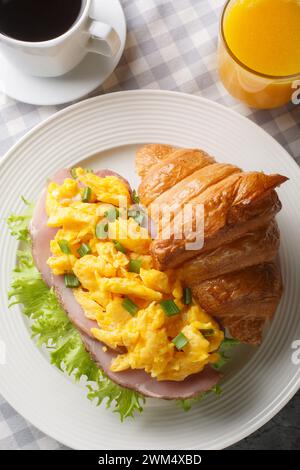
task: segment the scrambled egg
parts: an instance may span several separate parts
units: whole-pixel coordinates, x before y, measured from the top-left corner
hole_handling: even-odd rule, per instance
[[[48,226],[59,228],[51,244],[51,256],[47,261],[54,275],[70,275],[77,284],[73,289],[74,295],[89,319],[94,320],[98,326],[90,330],[94,337],[112,349],[123,347],[125,352],[119,355],[112,361],[111,369],[116,372],[128,369],[142,369],[158,380],[182,381],[188,376],[202,370],[206,364],[218,361],[219,357],[217,351],[224,337],[216,322],[191,299],[187,306],[184,302],[184,288],[176,270],[170,270],[163,272],[154,269],[149,251],[151,239],[145,227],[125,210],[119,210],[120,198],[129,205],[131,201],[131,194],[126,184],[114,175],[102,178],[87,170],[76,168],[76,178],[67,178],[61,186],[51,182],[48,187],[46,202],[46,209],[48,217]],[[171,312],[166,306],[165,301],[171,303]]]

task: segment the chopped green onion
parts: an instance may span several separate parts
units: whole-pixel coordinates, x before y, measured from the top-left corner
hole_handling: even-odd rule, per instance
[[[189,287],[185,287],[183,291],[183,301],[185,305],[188,305],[192,303],[192,292],[190,288]]]
[[[140,272],[141,267],[142,263],[142,260],[136,259],[131,259],[129,263],[129,272],[131,272],[139,274]]]
[[[201,329],[200,331],[204,337],[207,337],[214,336],[215,332],[213,329]]]
[[[72,273],[70,274],[65,274],[64,278],[65,284],[66,287],[71,288],[79,287],[80,286],[80,282],[77,277],[73,274]]]
[[[130,217],[134,219],[138,225],[142,225],[144,221],[145,217],[145,216],[141,210],[129,210],[128,213],[128,217]]]
[[[122,304],[123,308],[129,312],[132,316],[136,314],[139,309],[139,308],[132,300],[127,297],[123,300]]]
[[[172,343],[176,346],[177,350],[181,350],[187,345],[189,341],[186,337],[181,331],[172,341]]]
[[[95,233],[98,240],[99,239],[104,239],[108,238],[108,223],[104,222],[101,222],[96,225]]]
[[[87,168],[86,171],[88,173],[94,173],[94,170],[89,168]]]
[[[75,168],[71,168],[70,172],[73,179],[77,179],[77,169]]]
[[[71,254],[71,252],[68,241],[63,239],[58,241],[58,244],[62,252],[62,253],[67,254]]]
[[[140,201],[140,199],[138,195],[137,194],[136,190],[134,189],[132,192],[132,199],[134,203],[138,204]]]
[[[92,193],[92,191],[90,187],[85,187],[83,192],[82,199],[83,202],[88,203],[90,201]]]
[[[82,245],[80,247],[77,251],[81,258],[82,257],[86,255],[91,253],[91,249],[88,244],[82,243]]]
[[[114,207],[110,209],[109,210],[104,212],[104,215],[109,222],[113,222],[118,218],[120,214],[119,215],[119,210],[116,208]]]
[[[126,250],[124,246],[118,241],[114,240],[113,242],[117,250],[125,254],[126,252]]]
[[[167,316],[172,316],[176,315],[180,313],[180,309],[179,308],[174,301],[175,300],[168,299],[170,300],[164,300],[160,302],[160,305],[164,311]]]

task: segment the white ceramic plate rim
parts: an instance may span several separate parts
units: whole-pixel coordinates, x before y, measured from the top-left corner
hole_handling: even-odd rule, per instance
[[[300,385],[300,371],[298,370],[290,383],[297,379],[291,387],[289,382],[280,392],[281,399],[276,406],[269,404],[267,412],[255,417],[255,422],[250,421],[248,429],[242,432],[233,433],[222,441],[222,448],[232,445],[255,431],[267,422],[283,408],[299,389]],[[165,95],[183,97],[188,100],[197,100],[199,103],[204,102],[219,108],[226,109],[226,112],[238,116],[240,120],[247,121],[248,126],[256,127],[256,132],[263,134],[265,139],[267,138],[277,145],[281,152],[285,150],[273,138],[257,125],[245,117],[240,115],[236,112],[217,103],[212,102],[201,97],[174,92],[154,90],[134,90],[136,91],[117,92],[113,95],[121,95],[130,93],[133,96],[142,97],[144,94],[149,95],[155,95],[159,93]],[[45,127],[51,122],[78,109],[86,105],[87,101],[91,102],[103,99],[109,99],[109,95],[102,96],[89,99],[73,105],[55,114],[34,128],[19,140],[1,160],[0,165],[0,171],[16,150],[21,147],[26,141],[30,137]],[[55,439],[59,439],[59,441],[68,446],[73,446],[67,440],[52,434],[43,426],[37,420],[31,419],[23,413],[25,418],[42,431]],[[285,152],[294,168],[296,173],[300,174],[299,167],[289,154]],[[3,397],[15,408],[17,412],[22,413],[18,404],[11,401],[8,395]],[[190,449],[198,449],[198,446],[194,446]]]
[[[197,95],[192,95],[185,93],[165,90],[147,89],[142,89],[140,90],[130,90],[113,92],[89,98],[68,106],[62,110],[58,111],[35,126],[24,135],[15,143],[12,146],[0,160],[0,169],[10,157],[10,155],[30,137],[56,119],[83,106],[88,102],[92,102],[112,95],[123,95],[124,93],[138,96],[144,94],[155,95],[160,92],[162,95],[177,96],[183,96],[187,99],[198,100],[199,102],[214,103],[212,105],[221,109],[226,109],[226,112],[238,117],[242,120],[247,122],[252,127],[256,128],[256,131],[262,134],[276,145],[280,150],[285,152],[287,157],[294,166],[296,172],[300,173],[300,169],[296,162],[286,150],[269,134],[265,131],[257,124],[245,116],[238,113],[238,112],[219,103]]]

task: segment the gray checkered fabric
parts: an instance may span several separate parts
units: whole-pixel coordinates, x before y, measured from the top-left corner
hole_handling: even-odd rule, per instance
[[[121,0],[127,19],[128,34],[125,52],[118,67],[108,80],[93,95],[121,90],[145,88],[174,90],[206,97],[230,107],[251,119],[273,136],[300,164],[300,108],[291,104],[280,109],[269,111],[257,111],[247,108],[230,97],[219,81],[216,70],[216,53],[219,15],[225,0]],[[27,131],[63,107],[38,107],[17,102],[0,94],[0,157]],[[0,449],[64,449],[65,447],[46,436],[28,423],[14,411],[10,405],[0,398]],[[299,448],[300,431],[295,433],[296,424],[291,422],[296,414],[298,395],[279,416],[280,423],[273,421],[253,436],[235,448],[280,448],[283,441],[278,433],[274,432],[274,426],[277,431],[282,428],[282,436],[287,435],[290,429],[294,430],[284,448]]]

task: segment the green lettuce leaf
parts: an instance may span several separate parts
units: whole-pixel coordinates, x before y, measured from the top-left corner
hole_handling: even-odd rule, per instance
[[[13,214],[7,219],[7,223],[10,230],[12,236],[14,236],[18,240],[26,242],[29,242],[30,238],[28,228],[32,215],[34,207],[34,204],[28,201],[22,196],[22,200],[26,206],[26,208],[23,213],[24,214],[18,215]]]
[[[231,358],[231,353],[234,347],[241,343],[237,340],[232,338],[224,338],[224,339],[218,351],[220,358],[218,362],[212,365],[216,370],[220,370],[223,366],[229,362]]]
[[[178,400],[177,401],[179,405],[185,412],[190,411],[190,410],[194,404],[198,403],[204,399],[206,397],[212,393],[213,393],[218,396],[222,395],[222,391],[221,386],[217,384],[208,391],[202,393],[195,397],[190,399]]]

